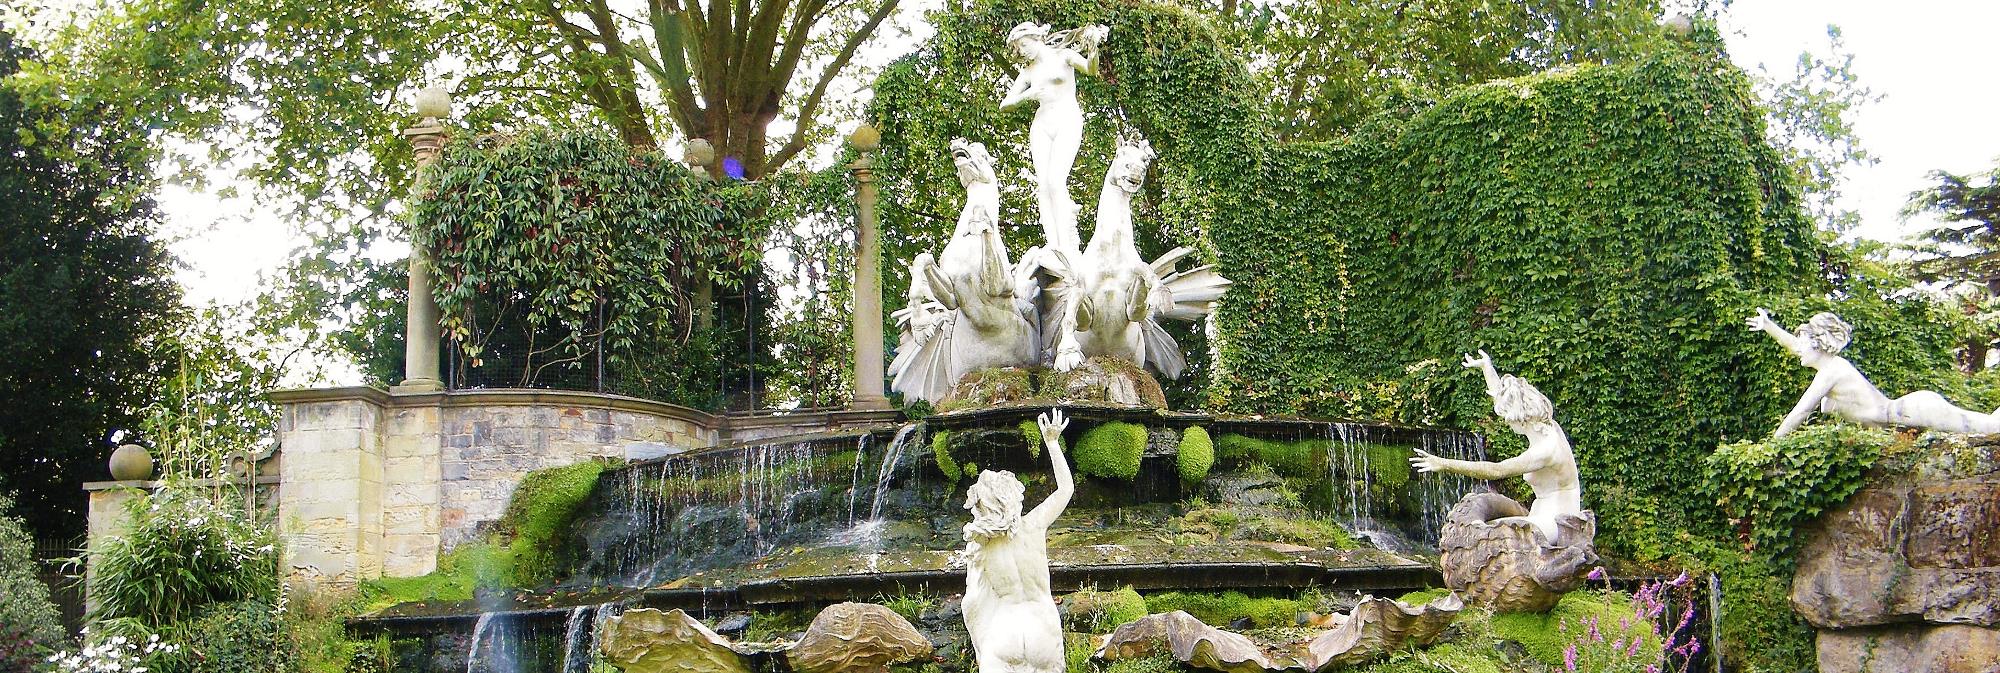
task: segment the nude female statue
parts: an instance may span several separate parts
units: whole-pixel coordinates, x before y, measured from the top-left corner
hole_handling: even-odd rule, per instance
[[[1025,487],[1010,472],[983,471],[968,492],[966,507],[974,517],[964,528],[967,588],[962,604],[963,614],[980,673],[1064,673],[1064,642],[1059,613],[1051,592],[1046,541],[1047,530],[1063,511],[1075,490],[1061,442],[1061,434],[1069,423],[1060,410],[1052,410],[1037,419],[1051,461],[1056,490],[1030,513],[1022,514]]]
[[[1495,370],[1487,353],[1481,350],[1476,357],[1467,354],[1462,365],[1482,370],[1496,413],[1512,430],[1528,438],[1528,447],[1521,455],[1498,462],[1456,460],[1439,457],[1418,449],[1410,461],[1420,472],[1446,471],[1488,480],[1522,476],[1532,489],[1535,497],[1525,518],[1550,541],[1557,540],[1562,516],[1579,516],[1583,513],[1578,472],[1566,433],[1554,419],[1551,401],[1530,383],[1511,375],[1502,376]]]
[[[1787,435],[1809,419],[1815,408],[1847,420],[1869,426],[1900,426],[1968,433],[2000,433],[2000,417],[1959,408],[1933,391],[1916,391],[1892,401],[1848,361],[1837,354],[1849,344],[1853,327],[1831,312],[1820,312],[1789,334],[1771,318],[1768,310],[1760,308],[1745,323],[1751,329],[1765,332],[1798,357],[1801,363],[1816,370],[1812,383],[1774,433],[1773,438]]]
[[[1047,26],[1026,21],[1011,29],[1007,43],[1027,62],[999,106],[1004,110],[1031,100],[1039,103],[1029,135],[1030,154],[1035,174],[1041,222],[1048,248],[1074,256],[1082,244],[1077,229],[1077,205],[1068,194],[1067,181],[1081,142],[1085,117],[1076,96],[1076,72],[1096,75],[1099,43],[1109,34],[1105,26],[1090,26],[1051,35]],[[1082,51],[1069,47],[1074,42]]]

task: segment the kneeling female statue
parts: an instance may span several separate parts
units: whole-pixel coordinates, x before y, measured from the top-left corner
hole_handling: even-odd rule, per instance
[[[967,589],[962,602],[963,615],[980,673],[1061,673],[1065,670],[1064,645],[1060,616],[1052,594],[1046,544],[1047,530],[1067,506],[1075,487],[1060,441],[1068,422],[1060,410],[1052,410],[1037,419],[1051,461],[1056,490],[1032,511],[1022,514],[1025,486],[1010,472],[983,471],[968,492],[966,507],[974,517],[964,528]]]
[[[2000,416],[1962,409],[1933,391],[1917,391],[1892,401],[1847,360],[1837,355],[1849,344],[1853,327],[1831,312],[1820,312],[1798,327],[1795,333],[1788,333],[1770,317],[1768,310],[1761,308],[1745,322],[1750,329],[1764,331],[1799,358],[1802,364],[1817,370],[1811,384],[1772,436],[1781,437],[1800,427],[1816,409],[1852,422],[1873,426],[1899,426],[1966,433],[2000,433]]]
[[[1536,496],[1528,509],[1498,493],[1469,493],[1451,510],[1440,539],[1441,565],[1447,586],[1464,594],[1468,603],[1487,605],[1497,611],[1544,611],[1553,607],[1562,594],[1580,586],[1588,570],[1599,561],[1593,550],[1594,514],[1582,509],[1579,475],[1567,435],[1554,418],[1553,403],[1534,386],[1516,376],[1498,374],[1486,352],[1465,356],[1464,367],[1481,369],[1497,415],[1529,442],[1522,454],[1499,462],[1449,460],[1420,450],[1409,461],[1421,472],[1451,472],[1489,480],[1522,476]]]

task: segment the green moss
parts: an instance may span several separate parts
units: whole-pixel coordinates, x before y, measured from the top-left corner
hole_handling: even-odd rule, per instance
[[[686,476],[672,477],[660,482],[659,491],[667,500],[729,498],[741,492],[746,472],[732,471],[698,479]],[[807,460],[780,464],[758,473],[758,478],[770,482],[785,481],[801,473],[829,472],[840,473],[851,471],[859,452],[849,450]]]
[[[1142,618],[1149,614],[1146,600],[1132,588],[1128,586],[1115,591],[1080,591],[1067,595],[1063,600],[1071,629],[1091,633],[1106,633],[1119,626]]]
[[[595,487],[606,466],[603,462],[592,460],[572,465],[533,471],[523,477],[498,524],[503,534],[512,536],[508,547],[514,560],[511,586],[530,587],[552,584],[568,560],[566,556],[573,547],[564,539],[582,504]]]
[[[795,608],[775,612],[759,611],[753,612],[749,626],[745,629],[740,641],[751,642],[766,642],[785,638],[790,635],[805,631],[819,612],[816,608]]]
[[[1298,613],[1317,610],[1318,604],[1315,600],[1276,598],[1252,598],[1241,592],[1233,591],[1214,593],[1181,592],[1175,591],[1146,597],[1146,604],[1149,614],[1183,610],[1211,625],[1225,626],[1239,619],[1249,618],[1256,629],[1296,625]]]
[[[1305,515],[1293,516],[1254,516],[1243,519],[1240,530],[1242,538],[1299,545],[1317,548],[1354,549],[1360,547],[1349,533],[1342,527],[1330,521]]]
[[[1001,404],[1022,402],[1033,399],[1035,391],[1030,371],[1018,368],[990,368],[973,372],[962,378],[936,407],[939,413],[990,407]]]
[[[439,556],[437,569],[432,573],[418,577],[396,578],[385,577],[361,582],[358,589],[362,599],[361,613],[372,612],[400,603],[420,601],[465,601],[473,599],[476,587],[509,587],[515,574],[513,552],[509,547],[483,541],[463,544]]]
[[[1621,622],[1631,624],[1630,633],[1644,635],[1646,642],[1635,660],[1650,661],[1658,655],[1660,644],[1658,638],[1652,635],[1647,623],[1634,612],[1629,596],[1620,592],[1576,591],[1568,594],[1548,613],[1506,613],[1492,615],[1491,622],[1494,634],[1500,638],[1520,643],[1535,659],[1552,666],[1563,666],[1563,651],[1594,620],[1607,640],[1624,635],[1618,632]]]
[[[962,476],[960,468],[950,453],[950,432],[946,430],[939,430],[932,433],[930,441],[936,464],[942,473],[952,482],[957,482]]]
[[[1232,433],[1225,433],[1219,438],[1217,455],[1222,459],[1232,462],[1250,460],[1268,465],[1279,475],[1290,477],[1307,477],[1324,479],[1328,473],[1327,455],[1328,441],[1319,439],[1303,439],[1290,441],[1265,439]]]
[[[1031,457],[1039,458],[1042,450],[1043,439],[1037,418],[1021,420],[1018,426],[1022,435],[1028,446]]]
[[[1174,660],[1170,655],[1158,655],[1138,658],[1126,659],[1110,662],[1102,668],[1102,673],[1178,673],[1187,669]]]
[[[916,623],[924,612],[937,606],[938,601],[918,594],[903,594],[892,597],[886,596],[877,597],[877,602],[912,623]]]
[[[1091,658],[1095,650],[1094,640],[1090,634],[1064,632],[1064,652],[1067,671],[1078,673],[1086,673],[1093,670]]]
[[[1191,483],[1199,482],[1206,477],[1216,460],[1215,449],[1208,433],[1205,429],[1197,426],[1191,426],[1185,429],[1177,449],[1177,469],[1183,481]]]
[[[1420,649],[1398,652],[1381,661],[1341,670],[1353,673],[1506,673],[1520,669],[1505,664],[1494,649],[1453,642],[1444,642]]]
[[[1401,494],[1405,491],[1411,479],[1412,468],[1408,460],[1414,454],[1408,447],[1381,445],[1368,445],[1365,449],[1369,455],[1369,463],[1368,468],[1373,482],[1389,494]]]
[[[1134,423],[1111,421],[1092,428],[1083,434],[1072,451],[1076,472],[1089,476],[1130,480],[1137,477],[1148,438],[1145,427]]]
[[[1412,592],[1400,596],[1396,600],[1414,606],[1426,604],[1450,594],[1452,590],[1445,588],[1434,588],[1427,590]]]

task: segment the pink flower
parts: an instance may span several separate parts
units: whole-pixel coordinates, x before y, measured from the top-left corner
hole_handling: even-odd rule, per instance
[[[1565,669],[1566,673],[1575,673],[1577,670],[1577,651],[1575,643],[1565,647],[1564,653]]]
[[[1606,577],[1605,567],[1599,566],[1589,572],[1586,577],[1587,580],[1604,580]]]

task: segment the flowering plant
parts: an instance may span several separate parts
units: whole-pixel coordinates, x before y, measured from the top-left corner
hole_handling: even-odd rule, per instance
[[[168,486],[132,503],[128,534],[110,540],[92,555],[91,593],[100,603],[92,619],[129,618],[152,626],[177,622],[192,616],[204,604],[250,599],[274,600],[278,590],[276,533],[244,512],[233,498],[208,493],[205,489]]]
[[[178,650],[179,646],[161,641],[157,635],[151,635],[143,642],[118,634],[75,652],[58,653],[47,660],[60,673],[147,673],[150,669],[144,663],[154,655],[168,654]]]
[[[1687,632],[1694,615],[1694,604],[1689,595],[1690,578],[1684,571],[1675,580],[1646,582],[1632,595],[1632,605],[1636,618],[1621,618],[1617,624],[1600,623],[1596,616],[1586,617],[1574,626],[1565,619],[1558,628],[1572,638],[1563,651],[1565,673],[1687,673],[1693,658],[1702,650],[1699,641]],[[1590,573],[1589,579],[1610,582],[1600,567]],[[1675,602],[1683,606],[1676,617],[1669,607]]]

